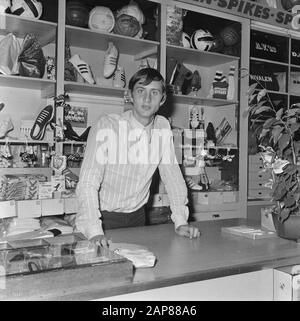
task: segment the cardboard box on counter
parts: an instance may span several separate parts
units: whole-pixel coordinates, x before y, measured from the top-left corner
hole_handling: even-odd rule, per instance
[[[35,218],[40,217],[42,212],[41,209],[41,200],[22,200],[16,202],[17,214],[18,218]]]
[[[3,218],[14,217],[17,215],[16,210],[16,201],[12,200],[8,201],[0,201],[0,218]]]

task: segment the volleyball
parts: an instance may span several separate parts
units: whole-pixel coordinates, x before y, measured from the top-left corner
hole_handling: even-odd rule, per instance
[[[209,51],[213,45],[214,39],[212,35],[208,30],[202,29],[198,29],[192,34],[190,43],[192,48],[197,49],[201,51]]]
[[[239,34],[235,28],[231,26],[227,26],[220,32],[220,36],[223,40],[225,46],[232,46],[238,43],[240,39],[240,38]]]

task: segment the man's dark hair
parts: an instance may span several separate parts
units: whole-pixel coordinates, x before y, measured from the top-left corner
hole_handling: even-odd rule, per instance
[[[136,83],[140,82],[141,84],[146,86],[152,82],[153,81],[160,81],[162,85],[162,91],[163,95],[166,91],[166,88],[164,79],[158,70],[157,70],[153,68],[144,68],[139,70],[131,77],[131,78],[129,82],[129,89],[132,93],[134,87]]]

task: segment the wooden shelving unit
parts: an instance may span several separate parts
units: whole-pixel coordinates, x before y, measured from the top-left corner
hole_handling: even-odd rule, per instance
[[[216,18],[216,11],[196,5],[177,1],[143,0],[152,3],[160,9],[159,34],[160,39],[156,41],[129,37],[72,26],[66,24],[66,0],[61,0],[57,2],[58,19],[57,23],[39,20],[26,19],[7,14],[0,14],[1,27],[0,36],[13,31],[20,39],[30,32],[35,34],[43,47],[55,46],[56,72],[56,80],[38,79],[25,77],[0,75],[0,86],[6,88],[14,88],[14,99],[23,100],[16,93],[20,89],[23,95],[24,90],[29,97],[33,92],[37,97],[37,92],[40,92],[40,106],[35,102],[24,109],[20,115],[14,114],[15,119],[22,117],[28,119],[35,116],[39,109],[53,102],[52,98],[66,92],[71,96],[70,104],[91,108],[91,117],[95,118],[102,109],[106,112],[123,109],[122,101],[128,84],[125,88],[117,88],[100,84],[91,85],[82,81],[65,81],[64,76],[65,54],[65,45],[66,41],[70,46],[72,54],[78,53],[82,55],[88,64],[91,56],[91,64],[95,71],[95,79],[101,75],[102,70],[100,66],[109,42],[113,42],[119,50],[121,64],[127,68],[126,77],[128,81],[134,68],[137,68],[141,59],[148,58],[152,65],[157,60],[157,67],[165,77],[167,69],[167,58],[172,57],[195,69],[199,68],[202,80],[202,87],[203,91],[196,96],[188,95],[173,95],[168,98],[176,106],[188,106],[199,105],[207,107],[215,107],[216,116],[224,113],[223,106],[232,112],[235,120],[232,126],[236,133],[236,141],[230,145],[210,147],[217,149],[228,148],[236,151],[239,156],[239,164],[235,174],[239,176],[238,198],[233,207],[236,217],[245,215],[246,184],[244,156],[246,152],[244,141],[247,129],[241,116],[242,107],[246,102],[246,80],[241,78],[236,83],[236,97],[232,100],[208,98],[208,93],[215,71],[221,68],[226,72],[232,64],[236,66],[237,74],[242,67],[247,67],[249,51],[248,45],[249,31],[249,20],[226,13],[218,12],[218,23],[226,25],[233,23],[240,26],[242,39],[240,56],[235,56],[213,52],[205,52],[194,49],[168,44],[166,40],[166,15],[167,5],[175,5],[196,13],[200,16],[206,15],[208,21]],[[18,173],[51,172],[49,168],[18,168],[7,169],[9,173]],[[57,152],[63,151],[64,147],[69,145],[84,146],[85,142],[66,141],[58,143],[53,141]],[[203,208],[203,211],[221,210],[221,206],[209,206]],[[50,142],[42,141],[26,141],[31,144],[53,144]],[[21,140],[10,140],[11,144],[27,143]],[[73,168],[74,172],[79,175],[80,168]],[[64,115],[57,114],[56,117],[60,118]]]

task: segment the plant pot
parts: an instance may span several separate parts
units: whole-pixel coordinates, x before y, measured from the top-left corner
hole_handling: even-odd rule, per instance
[[[300,216],[294,215],[290,215],[288,219],[282,223],[281,224],[278,220],[278,215],[273,213],[272,214],[273,220],[276,231],[278,236],[286,239],[295,240],[299,240],[300,242]]]

